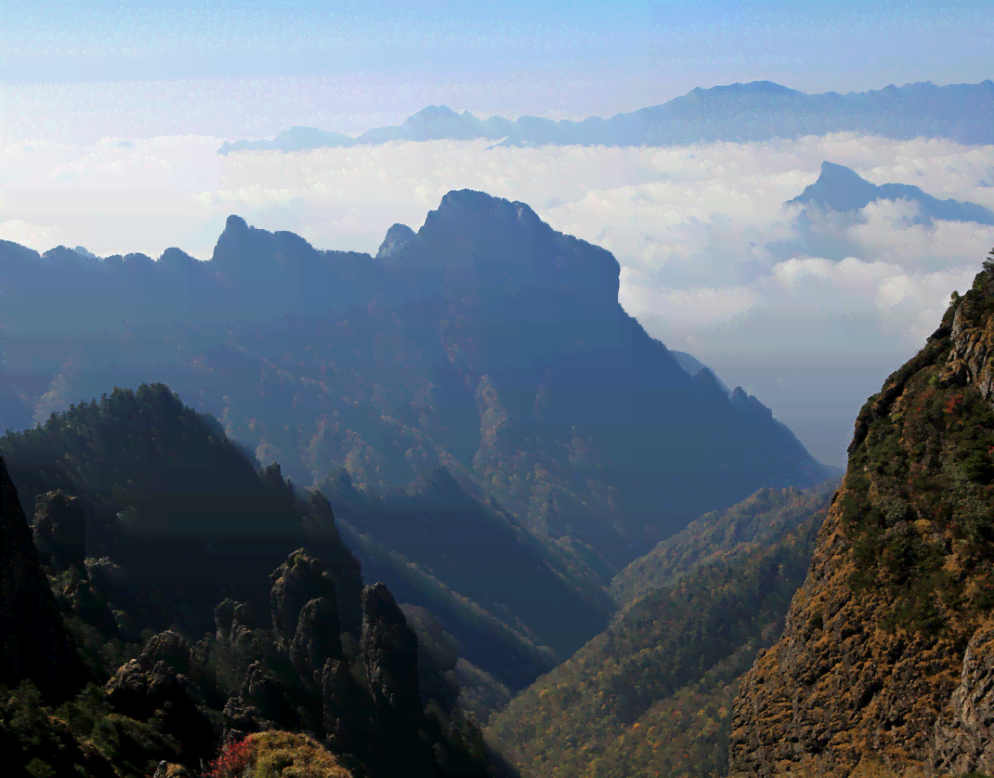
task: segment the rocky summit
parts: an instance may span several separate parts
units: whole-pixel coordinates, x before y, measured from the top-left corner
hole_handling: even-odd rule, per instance
[[[991,733],[994,674],[991,657],[994,604],[994,327],[994,263],[989,259],[966,295],[955,295],[940,325],[916,356],[887,379],[881,391],[869,399],[858,415],[846,474],[823,524],[807,579],[792,601],[782,637],[773,648],[761,655],[745,678],[734,705],[730,749],[730,775],[890,776],[953,775],[992,771]]]

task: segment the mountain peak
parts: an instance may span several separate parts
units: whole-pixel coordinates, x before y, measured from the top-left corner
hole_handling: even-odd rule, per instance
[[[235,215],[229,215],[226,221],[225,232],[238,233],[247,233],[249,228],[246,221],[242,217]]]
[[[846,211],[859,210],[879,197],[878,187],[862,178],[853,170],[844,166],[823,160],[819,177],[816,182],[806,187],[801,194],[787,202],[791,204],[817,204],[834,211]]]
[[[396,253],[406,245],[417,239],[417,234],[408,226],[400,223],[396,223],[389,228],[382,243],[381,244],[376,255],[376,259],[382,259],[390,256]]]
[[[543,222],[527,204],[490,195],[484,192],[468,189],[450,191],[444,195],[437,209],[428,213],[422,232],[431,234],[444,224],[459,224],[462,232],[469,233],[473,226],[479,227],[485,224],[492,228],[502,225],[508,227],[515,225],[538,230],[543,227],[551,233],[551,228]]]
[[[430,105],[415,113],[406,120],[405,124],[420,117],[425,119],[441,117],[447,118],[458,117],[459,115],[456,111],[444,105],[434,106],[436,105]]]
[[[804,189],[801,195],[790,200],[786,204],[812,204],[832,211],[845,212],[859,211],[876,200],[907,200],[917,208],[918,214],[914,219],[914,223],[927,223],[934,219],[949,221],[968,221],[983,224],[994,224],[994,212],[978,204],[950,199],[940,200],[926,193],[918,186],[896,183],[876,185],[862,178],[858,173],[842,165],[824,161],[817,181]]]

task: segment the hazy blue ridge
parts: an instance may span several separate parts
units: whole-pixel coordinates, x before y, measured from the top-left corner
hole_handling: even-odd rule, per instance
[[[920,212],[915,221],[929,221],[933,219],[970,222],[988,225],[994,224],[994,212],[979,204],[948,199],[941,200],[925,193],[917,186],[891,183],[880,185],[872,184],[847,167],[826,161],[822,163],[820,176],[817,181],[805,188],[802,194],[788,201],[787,205],[798,204],[819,206],[827,210],[846,212],[861,210],[871,203],[880,200],[895,201],[905,199],[915,204]]]
[[[466,111],[459,113],[445,106],[429,106],[396,127],[373,128],[354,139],[342,134],[296,126],[270,140],[225,142],[218,153],[260,149],[299,151],[313,148],[385,143],[396,140],[421,141],[440,139],[493,139],[505,146],[576,145],[633,146],[665,146],[722,141],[741,142],[797,137],[847,131],[893,138],[940,137],[968,144],[994,143],[994,82],[987,80],[981,83],[939,86],[926,82],[842,95],[834,92],[811,95],[767,81],[697,89],[663,104],[605,118],[591,117],[578,122],[525,116],[513,121],[497,116],[482,121]]]

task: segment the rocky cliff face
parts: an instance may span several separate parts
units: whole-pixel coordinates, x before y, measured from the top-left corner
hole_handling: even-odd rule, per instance
[[[930,765],[935,773],[959,775],[974,772],[994,775],[994,678],[994,624],[988,623],[974,634],[964,656],[961,682],[952,696],[951,705],[941,715],[934,732],[934,749],[930,756]]]
[[[960,775],[970,770],[990,771],[994,646],[990,624],[994,603],[994,418],[991,400],[994,381],[994,271],[985,268],[963,298],[956,295],[940,326],[913,359],[890,377],[880,393],[870,398],[857,418],[847,473],[823,524],[806,582],[793,599],[781,641],[758,658],[735,701],[730,752],[730,775]]]

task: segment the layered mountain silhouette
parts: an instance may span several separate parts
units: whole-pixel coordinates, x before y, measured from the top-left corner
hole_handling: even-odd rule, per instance
[[[914,223],[930,223],[934,220],[974,222],[987,225],[994,224],[994,211],[978,204],[950,199],[940,200],[925,193],[917,186],[898,184],[875,185],[862,178],[854,170],[826,161],[822,165],[818,180],[805,188],[802,194],[788,201],[786,205],[810,205],[837,212],[853,212],[860,211],[872,202],[905,200],[914,205],[918,212],[914,219]]]
[[[232,215],[208,263],[170,248],[156,261],[138,254],[96,260],[62,247],[40,255],[13,243],[0,243],[0,268],[6,281],[3,424],[13,429],[44,422],[73,403],[144,383],[164,382],[264,466],[275,464],[299,486],[316,486],[328,497],[359,560],[406,603],[433,611],[461,645],[462,676],[482,678],[488,688],[521,688],[602,630],[616,607],[605,586],[618,569],[707,511],[728,507],[760,488],[813,484],[829,474],[761,403],[737,389],[730,395],[706,368],[692,376],[618,304],[619,264],[607,251],[550,229],[527,205],[467,190],[448,193],[418,231],[393,226],[377,256],[316,250],[297,235],[258,230]],[[480,560],[481,544],[496,553]]]
[[[811,95],[766,81],[697,89],[665,103],[608,118],[591,117],[579,122],[525,116],[513,121],[496,116],[482,121],[466,111],[459,113],[444,106],[429,106],[406,120],[401,126],[372,129],[356,138],[306,127],[294,127],[269,140],[224,142],[218,153],[225,154],[243,150],[301,151],[315,148],[379,144],[397,140],[420,141],[439,139],[492,139],[506,146],[575,145],[633,146],[665,146],[722,141],[743,142],[850,131],[892,138],[942,137],[969,144],[985,144],[994,141],[990,118],[994,97],[994,82],[940,86],[927,82],[843,95],[833,92]]]

